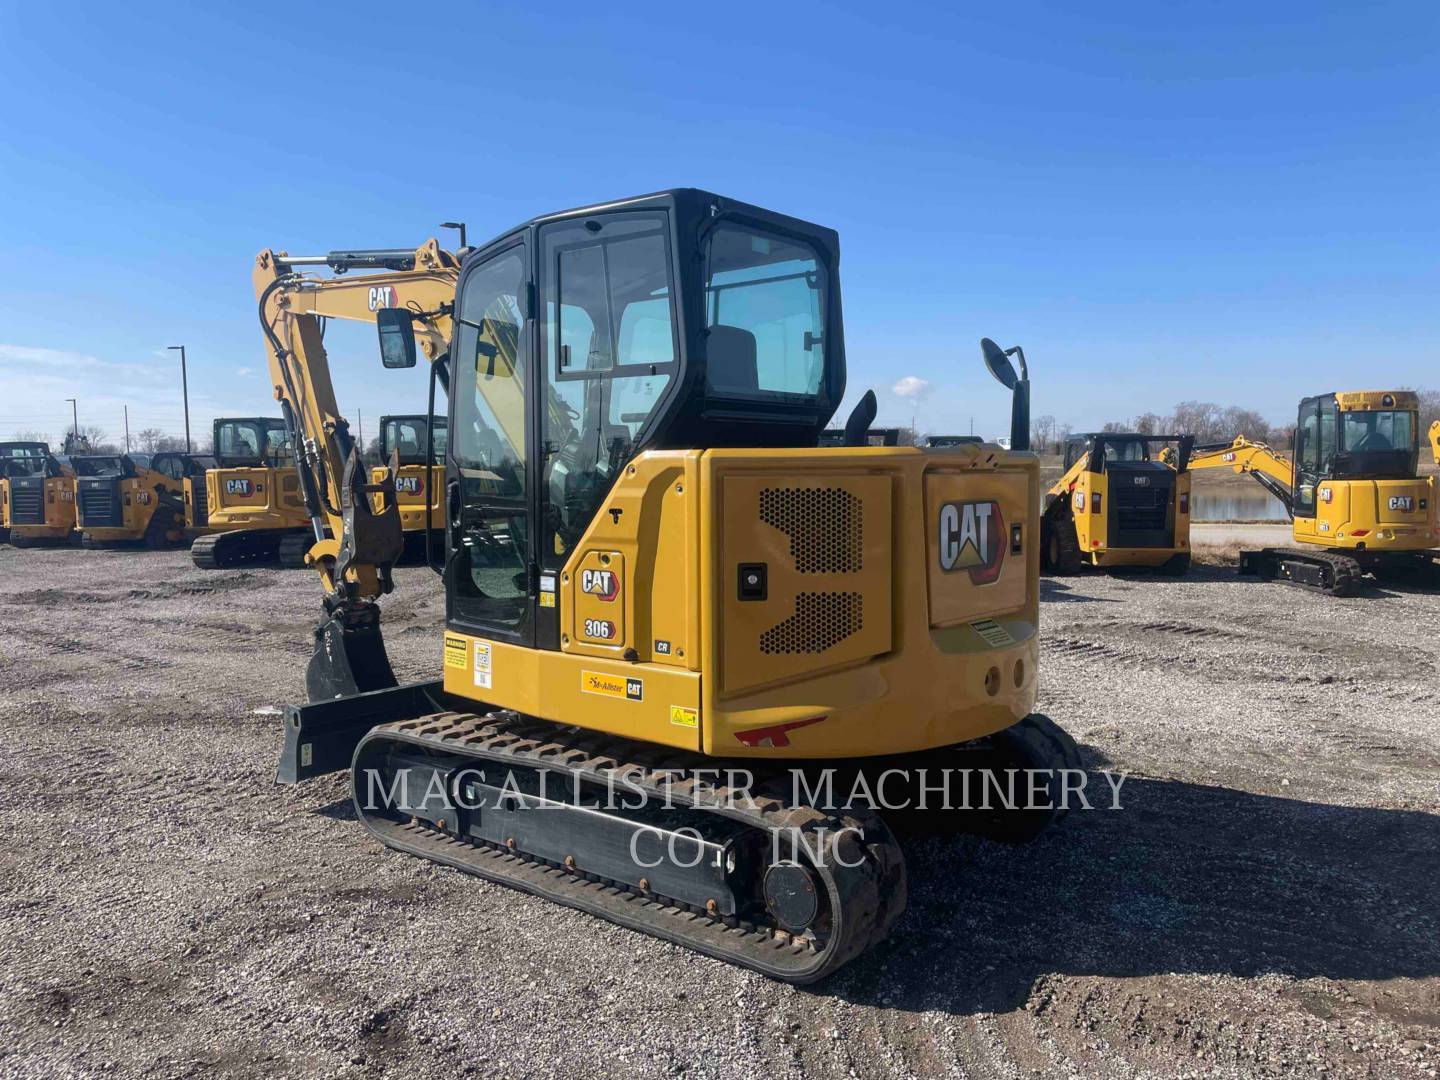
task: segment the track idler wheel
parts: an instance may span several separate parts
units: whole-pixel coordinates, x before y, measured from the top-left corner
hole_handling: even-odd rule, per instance
[[[786,861],[772,865],[765,872],[762,889],[766,909],[777,924],[786,930],[795,933],[803,932],[815,922],[820,912],[821,903],[820,894],[812,871],[798,862]]]

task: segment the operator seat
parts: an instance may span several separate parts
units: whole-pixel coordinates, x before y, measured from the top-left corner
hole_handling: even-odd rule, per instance
[[[709,388],[719,393],[752,394],[758,392],[757,346],[754,334],[742,328],[721,324],[709,328],[706,339],[707,373]]]

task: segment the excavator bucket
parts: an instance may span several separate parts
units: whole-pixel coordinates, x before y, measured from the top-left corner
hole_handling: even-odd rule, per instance
[[[306,671],[306,685],[310,701],[321,701],[393,687],[397,683],[388,660],[380,627],[379,609],[371,602],[351,600],[335,605],[315,629],[315,650]],[[366,483],[368,472],[361,460],[358,448],[352,446],[346,459],[341,488],[343,529],[335,573],[337,580],[343,579],[346,568],[353,564],[375,566],[382,592],[392,591],[391,567],[403,551],[404,541],[394,482],[399,463],[394,456],[382,480]]]

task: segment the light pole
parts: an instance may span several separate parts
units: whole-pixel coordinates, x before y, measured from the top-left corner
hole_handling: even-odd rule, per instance
[[[166,347],[170,350],[178,350],[181,355],[182,377],[182,395],[184,410],[185,433],[186,443],[186,452],[190,453],[192,449],[191,443],[188,407],[188,385],[186,369],[186,354],[184,345]]]
[[[78,417],[78,406],[76,398],[64,399],[72,404],[72,427],[73,439],[66,442],[78,443],[79,438]],[[67,453],[69,452],[67,446]]]

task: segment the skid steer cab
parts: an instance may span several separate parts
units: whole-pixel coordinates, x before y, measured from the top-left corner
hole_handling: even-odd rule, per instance
[[[1047,573],[1073,574],[1086,565],[1106,568],[1145,567],[1180,576],[1190,567],[1191,477],[1188,468],[1194,440],[1188,436],[1106,432],[1074,435],[1065,442],[1062,477],[1046,492],[1042,531],[1042,561]]]
[[[133,546],[139,544],[155,549],[181,545],[186,540],[185,479],[203,477],[206,470],[215,466],[210,456],[167,451],[150,454],[81,455],[72,459],[76,475],[77,525],[85,547]]]
[[[41,442],[0,442],[0,541],[22,546],[71,542],[74,536],[75,520],[74,477],[68,462],[50,453],[48,444]]]

